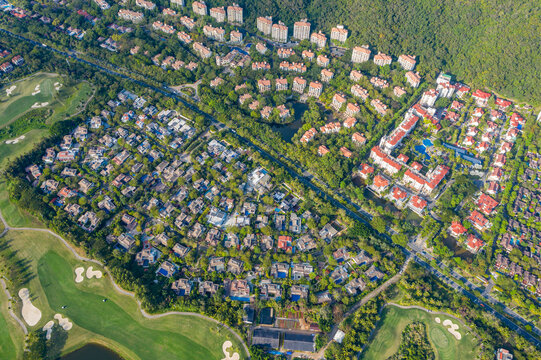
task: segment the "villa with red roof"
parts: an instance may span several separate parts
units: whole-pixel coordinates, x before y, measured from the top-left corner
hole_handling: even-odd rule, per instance
[[[428,204],[426,200],[421,197],[417,195],[413,195],[408,203],[408,207],[417,214],[422,216]]]
[[[452,236],[456,238],[462,235],[467,232],[467,229],[459,222],[452,222],[451,227],[450,225],[449,231],[451,235]]]
[[[473,226],[477,229],[482,232],[490,228],[491,224],[481,213],[476,210],[475,210],[469,215],[468,219]]]
[[[359,173],[360,177],[366,180],[368,177],[370,175],[374,173],[374,168],[371,166],[365,163],[364,163],[360,165],[360,169]]]
[[[468,250],[473,253],[477,253],[484,245],[484,242],[472,234],[469,234],[466,245],[467,245]]]
[[[477,205],[480,211],[487,215],[490,215],[499,204],[498,202],[491,197],[485,194],[481,194],[477,202]]]
[[[391,191],[389,195],[390,199],[400,208],[404,208],[410,196],[410,194],[404,189],[398,186],[394,186]]]
[[[484,92],[478,89],[472,95],[472,99],[473,97],[476,101],[477,106],[486,107],[489,99],[491,96],[491,94],[489,93]]]
[[[374,177],[373,183],[370,187],[375,191],[380,194],[389,186],[390,182],[386,178],[379,174]]]

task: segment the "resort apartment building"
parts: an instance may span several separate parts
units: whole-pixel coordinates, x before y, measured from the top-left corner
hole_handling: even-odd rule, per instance
[[[134,22],[138,22],[142,20],[143,20],[144,16],[142,12],[137,12],[125,9],[120,9],[118,13],[118,16],[123,19],[126,20]]]
[[[352,52],[352,56],[351,61],[354,63],[360,63],[365,62],[369,60],[371,53],[371,51],[367,45],[364,46],[358,47],[354,47],[353,51]]]
[[[194,1],[192,4],[192,9],[195,14],[202,16],[206,16],[207,14],[207,6],[205,3],[205,2]]]
[[[200,56],[205,59],[210,57],[212,54],[211,50],[206,47],[201,43],[200,42],[196,42],[193,44],[193,48],[199,55]]]
[[[272,17],[258,17],[256,21],[257,25],[257,29],[265,35],[271,35],[272,31]]]
[[[304,91],[306,87],[307,82],[304,78],[300,77],[295,77],[293,81],[293,85],[292,87],[293,91],[295,91],[302,94]]]
[[[382,53],[378,53],[378,54],[374,56],[374,63],[379,66],[381,66],[390,65],[392,62],[392,57]]]
[[[153,3],[149,1],[143,0],[136,0],[136,6],[141,7],[147,10],[151,10],[155,9],[156,5]]]
[[[185,0],[171,0],[170,3],[171,6],[184,7],[185,5]]]
[[[283,42],[283,43],[287,42],[288,33],[288,29],[285,25],[284,23],[280,22],[279,23],[272,25],[272,39],[278,42]]]
[[[416,64],[416,57],[414,56],[407,55],[403,54],[405,55],[400,55],[398,59],[398,63],[402,66],[403,69],[408,70],[410,71],[414,69]]]
[[[348,34],[348,30],[346,29],[341,25],[337,25],[337,26],[332,28],[331,31],[331,40],[335,40],[343,43],[347,40]]]
[[[420,85],[421,79],[421,78],[418,73],[414,73],[413,71],[409,71],[405,74],[407,82],[413,87],[416,88]]]
[[[243,23],[243,8],[242,8],[237,4],[232,5],[234,6],[229,6],[227,7],[227,11],[228,21],[232,23]]]
[[[204,35],[210,39],[218,41],[225,41],[225,30],[222,28],[217,28],[210,25],[206,25],[203,27],[203,31]]]
[[[302,20],[294,23],[293,38],[300,40],[309,40],[310,36],[310,30],[311,24],[305,20]]]
[[[233,43],[239,44],[242,43],[243,39],[243,34],[238,31],[231,31],[230,36],[230,42]]]
[[[323,48],[326,46],[327,38],[323,33],[319,32],[320,33],[312,33],[310,39],[311,43],[315,44],[318,48]]]
[[[216,7],[210,9],[210,16],[214,18],[217,22],[225,22],[226,12],[224,8],[225,7]]]
[[[314,97],[318,98],[322,93],[323,89],[323,85],[320,83],[316,81],[317,82],[312,82],[309,84],[308,95]]]

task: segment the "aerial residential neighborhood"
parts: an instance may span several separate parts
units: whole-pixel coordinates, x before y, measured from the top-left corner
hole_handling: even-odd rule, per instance
[[[45,359],[80,354],[107,359],[200,358],[249,359],[441,359],[532,359],[541,357],[541,179],[541,121],[535,65],[540,50],[532,48],[534,9],[507,9],[503,4],[441,4],[436,18],[434,4],[390,2],[271,3],[176,0],[156,0],[28,3],[0,0],[0,270],[6,299],[0,297],[0,323],[6,321],[6,334],[0,333],[0,348],[12,359]],[[495,39],[501,39],[521,61],[513,70]],[[109,329],[112,322],[125,330],[121,336]],[[471,36],[457,35],[468,25]],[[533,54],[524,62],[526,48]]]

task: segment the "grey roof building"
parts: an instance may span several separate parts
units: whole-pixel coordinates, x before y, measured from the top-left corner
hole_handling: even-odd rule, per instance
[[[283,348],[290,350],[298,351],[302,351],[315,352],[315,334],[311,333],[303,333],[289,332],[285,332],[283,346]]]
[[[279,348],[280,340],[280,331],[268,329],[258,328],[254,329],[252,337],[252,345],[256,345],[265,346],[273,348]]]

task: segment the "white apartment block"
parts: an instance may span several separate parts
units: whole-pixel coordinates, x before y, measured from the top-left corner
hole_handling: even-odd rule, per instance
[[[369,60],[371,54],[371,50],[369,49],[367,45],[359,47],[354,47],[353,51],[352,52],[352,56],[351,61],[354,63],[360,63],[365,62]]]
[[[258,17],[256,22],[257,24],[257,29],[265,35],[271,35],[272,31],[272,17]]]
[[[228,6],[227,11],[228,21],[232,23],[243,23],[243,9],[237,4],[232,5],[234,6]]]
[[[312,33],[311,37],[310,38],[311,43],[313,43],[319,48],[323,48],[326,46],[327,38],[323,33],[319,32],[320,33]]]
[[[283,43],[287,42],[288,33],[288,29],[286,25],[281,22],[277,24],[272,25],[272,39],[278,42],[283,42]]]
[[[210,9],[210,16],[214,18],[217,22],[225,22],[226,12],[224,8],[225,7],[216,7]]]
[[[348,34],[348,30],[346,29],[341,25],[337,25],[336,27],[332,28],[331,33],[331,40],[335,40],[343,43],[347,40]]]
[[[296,22],[294,23],[293,38],[300,40],[309,40],[310,36],[310,30],[311,24],[305,20],[301,20],[303,21]]]
[[[207,6],[204,2],[194,1],[192,4],[192,9],[195,14],[202,16],[206,16],[207,14]]]

